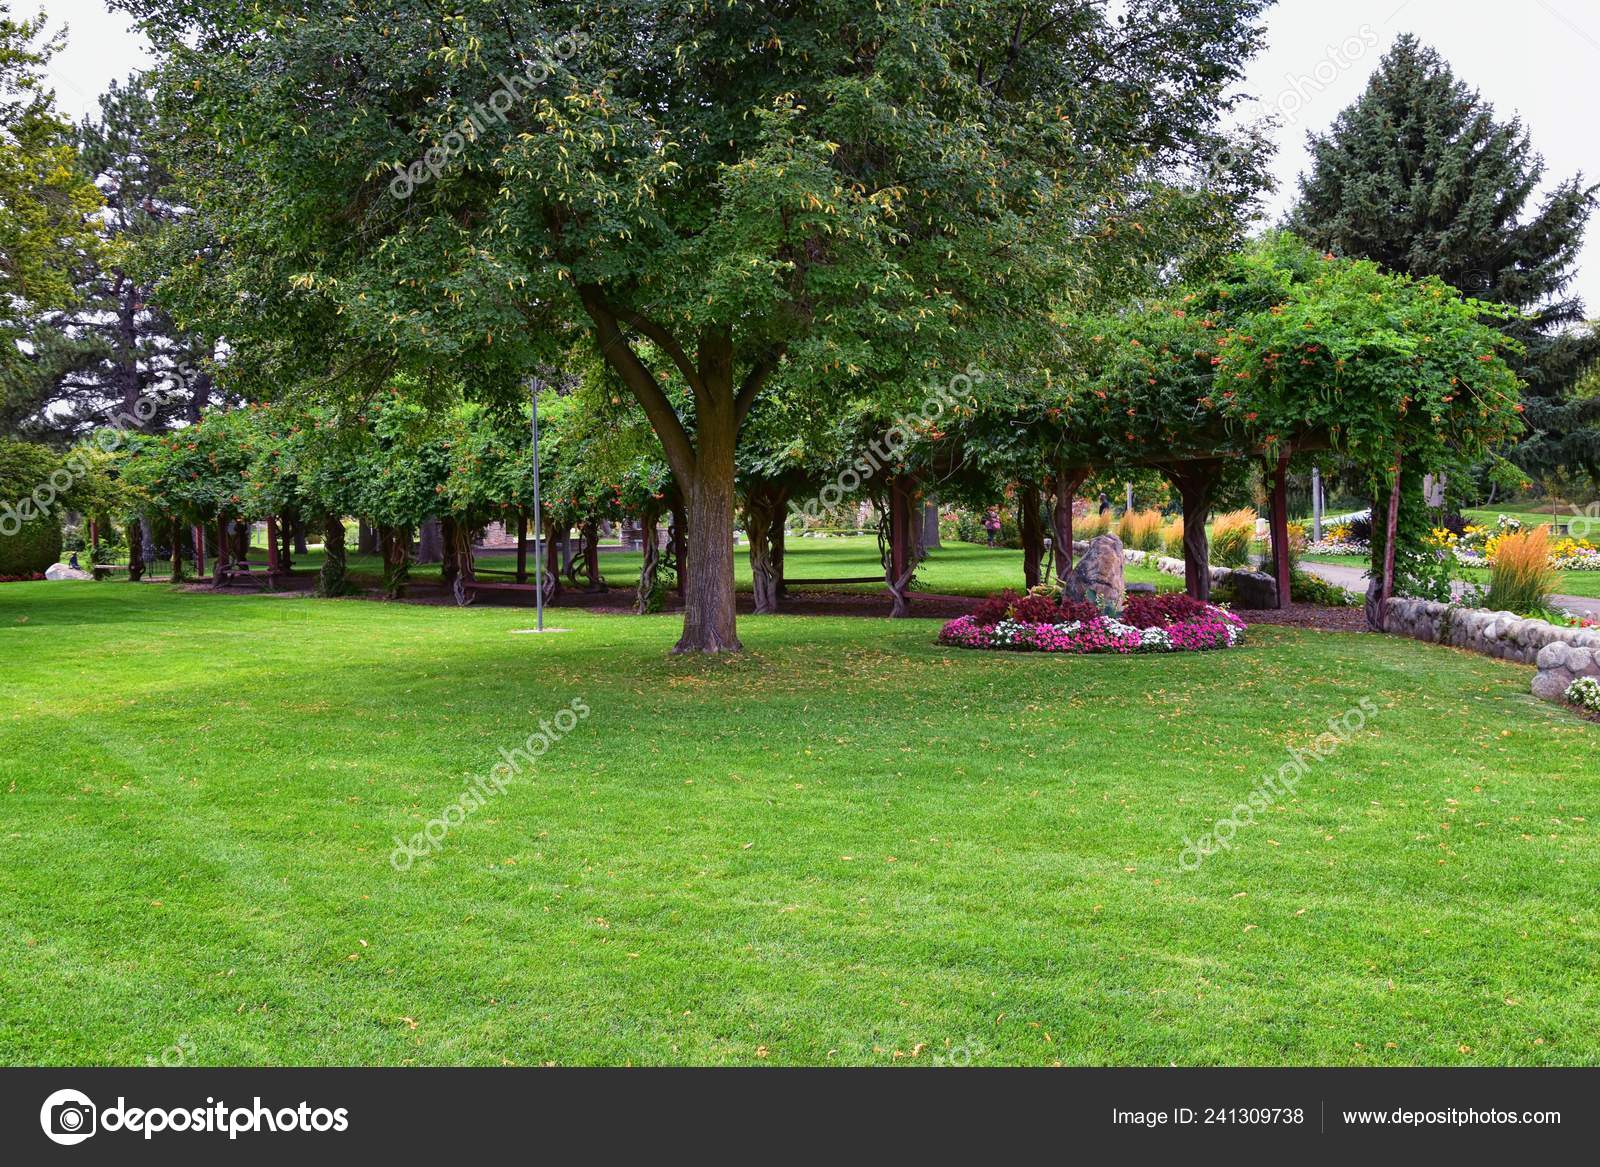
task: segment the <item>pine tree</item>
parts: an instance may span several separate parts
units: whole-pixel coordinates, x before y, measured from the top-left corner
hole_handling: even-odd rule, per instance
[[[211,377],[204,367],[211,349],[183,333],[152,299],[150,283],[137,272],[138,247],[179,216],[170,194],[171,177],[157,158],[155,109],[145,79],[135,74],[124,84],[113,83],[100,100],[99,118],[86,118],[77,132],[78,154],[105,202],[96,226],[105,245],[82,258],[73,275],[78,297],[70,306],[43,316],[34,332],[27,391],[15,394],[6,404],[6,426],[45,439],[66,440],[117,419],[124,428],[160,429],[180,420],[194,421],[211,396]]]
[[[1583,321],[1583,302],[1568,291],[1597,189],[1576,176],[1558,183],[1536,206],[1529,206],[1544,178],[1545,166],[1520,120],[1496,121],[1493,107],[1457,77],[1437,52],[1405,34],[1383,58],[1361,97],[1338,116],[1328,133],[1308,135],[1313,161],[1288,225],[1322,250],[1375,260],[1392,271],[1438,276],[1472,297],[1516,307],[1531,318],[1507,329],[1528,347],[1517,371],[1525,381],[1528,433],[1510,455],[1532,474],[1579,467],[1600,481],[1600,402],[1576,398],[1572,389],[1580,376],[1600,355],[1600,333],[1574,327]]]

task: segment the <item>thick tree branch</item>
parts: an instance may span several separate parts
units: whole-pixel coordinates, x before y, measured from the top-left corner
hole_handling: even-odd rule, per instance
[[[741,427],[765,382],[774,370],[784,354],[784,347],[780,345],[770,350],[757,360],[747,373],[737,393],[735,401],[735,427]]]
[[[640,404],[661,441],[669,463],[680,484],[686,485],[693,480],[696,453],[677,413],[649,370],[639,358],[621,331],[617,319],[596,286],[581,286],[578,291],[585,310],[595,324],[602,356],[621,377]]]

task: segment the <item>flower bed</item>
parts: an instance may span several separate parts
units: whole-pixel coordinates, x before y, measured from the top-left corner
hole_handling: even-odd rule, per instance
[[[981,602],[973,613],[946,623],[937,642],[954,647],[1031,652],[1066,653],[1136,653],[1201,651],[1231,647],[1239,643],[1246,627],[1242,621],[1226,609],[1181,595],[1137,596],[1130,600],[1120,618],[1103,614],[1091,604],[1057,601],[1047,595],[1017,596],[1009,591]]]

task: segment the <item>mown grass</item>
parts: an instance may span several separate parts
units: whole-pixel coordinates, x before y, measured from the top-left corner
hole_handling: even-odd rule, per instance
[[[194,1063],[513,1063],[922,1064],[963,1043],[979,1063],[1596,1063],[1600,729],[1528,696],[1529,669],[1398,638],[1254,628],[1245,648],[1198,656],[1068,659],[959,652],[934,645],[935,622],[777,617],[740,621],[748,654],[732,661],[671,658],[678,620],[559,612],[564,634],[525,636],[526,611],[190,593],[141,584],[0,585],[0,900],[0,1063],[139,1063],[182,1041]],[[1193,874],[1178,871],[1181,849],[1363,697],[1378,708],[1367,728]],[[389,864],[392,849],[574,697],[593,711],[534,766],[403,874]]]
[[[932,593],[981,597],[1006,587],[1023,590],[1023,553],[1019,550],[987,547],[951,541],[932,551],[917,576],[917,590]],[[804,579],[882,576],[877,541],[872,535],[789,540],[786,550],[786,573],[799,589]],[[601,572],[611,586],[635,586],[643,559],[639,553],[605,550],[600,558]],[[352,577],[365,586],[376,587],[381,579],[382,565],[378,557],[352,554],[347,557]],[[1153,583],[1161,590],[1182,590],[1182,580],[1147,567],[1130,565],[1124,570],[1127,581]],[[734,560],[736,587],[747,592],[752,585],[747,546],[739,545]],[[483,555],[476,560],[479,566],[506,569],[515,567],[515,553]],[[827,585],[827,591],[885,593],[884,584]],[[436,564],[412,566],[412,577],[420,581],[438,581],[440,568]],[[296,569],[316,570],[321,566],[321,552],[314,547],[308,555],[294,558]],[[527,562],[534,562],[531,545]]]

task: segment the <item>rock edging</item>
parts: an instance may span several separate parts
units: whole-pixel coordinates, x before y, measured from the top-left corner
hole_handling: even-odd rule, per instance
[[[1563,701],[1567,687],[1580,676],[1600,677],[1600,630],[1559,627],[1542,620],[1522,617],[1510,612],[1475,609],[1433,601],[1395,598],[1388,600],[1386,632],[1457,647],[1514,662],[1534,665],[1538,671],[1531,684],[1534,695],[1546,700]]]

